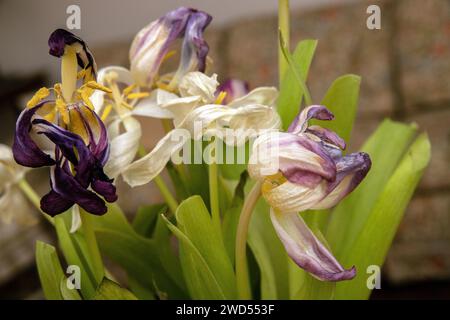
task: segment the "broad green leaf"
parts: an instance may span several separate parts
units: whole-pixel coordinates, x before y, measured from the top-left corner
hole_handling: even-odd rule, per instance
[[[216,232],[212,222],[211,217],[200,196],[193,196],[182,202],[178,208],[176,215],[177,223],[180,230],[198,251],[198,252],[204,259],[226,298],[230,299],[236,297],[236,282],[233,267],[227,254],[221,235]],[[195,255],[192,251],[192,246],[185,245],[185,240],[184,244],[180,247],[183,270],[188,287],[193,297],[199,297],[208,298],[202,288],[209,284],[202,283],[202,278],[194,280],[196,286],[193,286],[193,279],[187,279],[192,277],[195,272],[197,267],[194,259],[192,259]],[[183,256],[188,258],[183,262]]]
[[[281,118],[284,130],[286,130],[297,114],[299,113],[302,100],[303,92],[294,74],[293,70],[289,69],[283,78],[280,88],[280,92],[277,103],[277,110]],[[317,40],[304,40],[299,42],[292,56],[297,65],[299,74],[301,75],[304,81],[306,81],[310,65],[312,61],[317,44]]]
[[[135,296],[129,291],[121,287],[116,283],[106,278],[105,277],[99,286],[95,295],[94,300],[137,300],[136,296]]]
[[[132,224],[136,232],[141,235],[145,237],[151,238],[156,225],[156,223],[160,215],[165,213],[167,211],[167,207],[163,204],[155,204],[153,205],[141,206],[138,210]]]
[[[67,285],[67,278],[62,278],[60,284],[60,291],[62,296],[64,300],[82,300],[81,296],[75,288],[73,289],[69,289]]]
[[[71,234],[69,232],[65,221],[71,218],[66,214],[55,216],[54,221],[59,244],[64,255],[66,261],[68,265],[75,265],[79,267],[81,271],[81,281],[82,285],[80,290],[84,299],[92,299],[95,294],[96,287],[99,283],[94,274],[91,267],[91,264],[86,244],[82,235],[78,232]]]
[[[180,241],[180,257],[184,274],[185,274],[187,286],[192,299],[203,300],[209,299],[214,300],[226,299],[225,294],[217,279],[213,273],[205,259],[189,238],[179,229],[169,221],[166,219],[167,226]]]
[[[390,120],[385,120],[370,137],[361,149],[370,155],[372,162],[372,166],[368,174],[359,186],[348,196],[332,211],[329,225],[326,237],[332,248],[335,256],[339,259],[354,241],[356,237],[365,223],[379,195],[410,144],[416,133],[416,127],[412,125],[401,124]]]
[[[250,222],[248,239],[248,243],[254,255],[259,267],[261,275],[261,299],[289,299],[288,256],[274,229],[269,214],[269,208],[264,199],[260,199],[256,206]]]
[[[339,299],[366,299],[370,296],[370,291],[367,286],[367,280],[369,276],[366,272],[368,266],[374,265],[380,267],[382,266],[404,212],[424,171],[428,164],[430,159],[430,146],[428,138],[426,134],[421,134],[411,146],[395,171],[388,181],[370,213],[363,227],[355,240],[350,247],[348,251],[344,252],[342,263],[345,265],[355,265],[358,271],[357,275],[354,280],[342,282],[337,285],[336,297]]]
[[[44,295],[47,300],[65,300],[60,290],[60,284],[63,279],[65,279],[65,276],[61,267],[59,259],[53,246],[47,244],[37,240],[36,245],[36,260],[37,268],[40,280]]]
[[[163,254],[160,252],[171,249],[159,240],[146,238],[138,234],[128,222],[120,209],[117,205],[109,205],[107,214],[93,219],[95,229],[99,245],[102,252],[124,268],[132,279],[148,290],[156,293],[156,288],[170,298],[185,298],[184,285],[180,277],[179,272],[171,273],[165,267],[165,258],[169,253]],[[175,261],[172,269],[177,267],[179,261]],[[157,229],[158,222],[154,230]]]
[[[332,121],[323,121],[311,120],[310,125],[316,124],[334,131],[342,138],[346,141],[349,141],[357,110],[361,78],[355,75],[350,74],[339,77],[335,80],[330,87],[321,102],[321,104],[327,107],[335,116]]]

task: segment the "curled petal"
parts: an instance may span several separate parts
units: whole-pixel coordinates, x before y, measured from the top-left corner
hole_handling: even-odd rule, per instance
[[[267,106],[273,107],[278,96],[278,90],[274,87],[258,87],[247,94],[241,97],[237,98],[229,103],[228,104],[229,107],[239,107],[244,105],[259,104]]]
[[[57,57],[63,57],[65,50],[65,46],[71,46],[75,48],[77,56],[78,64],[82,69],[89,71],[90,75],[89,80],[92,80],[96,78],[97,67],[94,59],[92,54],[86,44],[83,40],[72,33],[63,29],[56,29],[50,36],[48,42],[50,55]]]
[[[44,101],[32,108],[23,110],[16,123],[16,127],[14,139],[14,143],[12,148],[15,161],[23,166],[37,168],[35,167],[50,166],[56,162],[50,156],[42,151],[33,140],[30,135],[30,132],[32,128],[32,118],[38,110],[46,105],[49,101]]]
[[[106,201],[111,203],[117,201],[118,197],[116,193],[116,187],[112,184],[112,180],[107,181],[98,179],[93,179],[92,183],[91,184],[93,190],[97,193],[104,197]]]
[[[244,96],[250,91],[249,88],[249,84],[245,81],[243,81],[239,79],[228,79],[222,83],[217,89],[216,93],[217,95],[221,92],[225,92],[227,94],[226,95],[223,101],[224,104],[228,104],[232,102],[234,100],[240,98]],[[260,103],[263,104],[265,103]]]
[[[318,105],[311,105],[306,108],[300,112],[288,128],[288,132],[295,134],[298,134],[303,132],[306,130],[309,119],[328,120],[332,120],[334,117],[332,113],[324,106]]]
[[[132,187],[147,183],[159,174],[164,168],[173,155],[181,150],[186,142],[190,139],[190,134],[185,130],[179,129],[175,129],[167,133],[158,143],[152,151],[142,158],[134,162],[126,168],[122,174],[125,181]]]
[[[51,216],[54,216],[62,213],[66,211],[72,207],[75,202],[64,198],[54,191],[50,189],[50,192],[45,195],[41,198],[40,206],[43,211]]]
[[[163,119],[170,119],[174,118],[174,114],[172,113],[171,109],[165,107],[171,104],[180,98],[176,95],[170,92],[160,89],[156,89],[151,92],[149,97],[139,100],[133,109],[132,112],[133,115],[149,117]],[[194,100],[198,100],[197,98]]]
[[[345,141],[334,132],[326,128],[325,128],[318,126],[312,125],[314,126],[309,126],[306,130],[307,133],[310,133],[316,136],[321,140],[327,143],[333,144],[343,150],[345,150],[346,146],[346,145]]]
[[[249,162],[249,172],[253,177],[261,179],[266,175],[275,174],[278,170],[282,172],[284,177],[293,183],[310,187],[314,187],[319,178],[323,178],[329,181],[334,181],[336,174],[336,166],[333,160],[329,155],[322,147],[320,143],[312,140],[302,134],[298,135],[280,132],[270,132],[259,136],[254,142],[251,156]]]
[[[103,200],[93,192],[86,189],[77,181],[73,175],[68,172],[66,168],[56,166],[53,171],[52,176],[52,189],[60,196],[67,201],[70,201],[76,203],[85,210],[90,213],[97,215],[101,215],[106,213],[107,209]]]
[[[328,185],[327,195],[325,198],[312,207],[312,209],[324,209],[332,207],[335,205],[347,195],[355,189],[364,178],[370,169],[371,167],[371,161],[369,155],[360,151],[359,153],[352,153],[341,158],[336,162],[337,172],[336,180]]]
[[[209,24],[211,17],[203,12],[188,8],[182,7],[168,13],[159,19],[151,23],[137,34],[132,43],[129,54],[131,67],[130,69],[134,76],[136,83],[141,86],[147,87],[151,86],[163,60],[167,53],[171,44],[178,38],[184,37],[182,53],[182,61],[176,75],[179,79],[189,71],[204,71],[206,55],[208,51],[208,48],[202,37],[202,33],[205,27]],[[197,61],[193,67],[193,56]]]
[[[210,15],[204,12],[191,9],[192,11],[186,26],[185,35],[183,40],[180,65],[171,83],[171,86],[179,82],[184,75],[191,71],[197,71],[204,72],[206,68],[206,60],[209,50],[209,46],[203,37],[203,33],[206,27],[208,26],[212,19]]]
[[[214,74],[210,77],[201,72],[196,71],[194,72],[190,72],[185,75],[180,82],[179,86],[179,90],[182,97],[199,96],[203,103],[209,103],[214,101],[215,97],[215,93],[217,88],[219,84],[217,81],[217,74]]]
[[[271,209],[271,219],[275,229],[289,256],[297,265],[318,279],[324,281],[336,281],[349,280],[355,277],[356,273],[355,266],[347,270],[342,267],[329,251],[317,238],[308,227],[300,216],[296,213],[287,213],[277,212]]]

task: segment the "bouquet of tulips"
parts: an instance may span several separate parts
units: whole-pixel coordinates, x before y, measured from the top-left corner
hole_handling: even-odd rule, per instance
[[[289,43],[289,18],[287,0],[279,0],[279,59],[280,87],[261,87],[251,90],[245,81],[234,79],[218,82],[218,75],[209,72],[212,63],[203,34],[213,18],[200,10],[181,7],[152,22],[136,34],[129,51],[130,67],[108,66],[98,70],[93,55],[84,41],[69,31],[58,29],[48,38],[49,54],[61,60],[61,83],[37,91],[18,118],[12,148],[1,146],[0,172],[2,177],[0,203],[4,217],[25,219],[24,196],[32,201],[56,231],[59,251],[53,246],[42,242],[36,243],[36,261],[43,292],[48,299],[367,299],[379,280],[379,273],[405,209],[429,161],[430,147],[426,134],[419,134],[416,126],[384,120],[358,152],[345,152],[357,110],[360,77],[346,74],[334,81],[321,99],[311,97],[305,80],[317,45],[315,40],[300,41],[292,52]],[[121,178],[132,187],[155,183],[165,203],[143,203],[130,222],[115,200],[125,195],[117,194],[115,183]],[[140,121],[142,117],[160,118],[166,132],[152,150],[146,150]],[[50,188],[44,196],[39,197],[25,179],[26,168],[50,167]],[[103,264],[106,256],[126,271],[127,283],[119,283]],[[179,54],[178,69],[162,73],[164,63],[173,57],[176,50]],[[164,168],[169,172],[170,181],[160,178]]]

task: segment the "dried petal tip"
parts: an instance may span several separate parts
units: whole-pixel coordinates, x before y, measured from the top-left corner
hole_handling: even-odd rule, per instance
[[[344,269],[325,246],[321,243],[308,227],[301,217],[296,213],[279,213],[271,209],[271,219],[275,229],[289,256],[297,265],[319,280],[336,282],[337,281],[350,280],[356,276],[356,268]]]

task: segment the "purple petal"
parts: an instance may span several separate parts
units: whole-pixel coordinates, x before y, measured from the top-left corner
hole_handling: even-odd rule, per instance
[[[330,143],[338,147],[343,150],[347,149],[346,148],[346,144],[345,141],[334,132],[326,128],[323,128],[319,126],[313,125],[314,126],[309,126],[306,130],[306,132],[313,134],[325,142]]]
[[[300,267],[318,279],[324,281],[338,281],[353,279],[357,273],[355,267],[345,270],[322,243],[317,238],[311,231],[300,216],[296,213],[278,213],[271,209],[271,219],[274,227],[290,258]]]
[[[201,11],[197,11],[192,9],[192,13],[189,18],[186,28],[182,47],[181,60],[179,68],[176,73],[180,77],[190,71],[197,71],[204,72],[206,67],[206,60],[209,50],[209,46],[203,37],[203,33],[206,27],[208,26],[212,19],[210,15]]]
[[[307,127],[307,123],[310,119],[327,120],[332,120],[334,117],[332,113],[324,106],[318,105],[312,105],[307,107],[303,110],[297,116],[288,128],[288,132],[292,133],[297,134],[301,133],[305,131]]]
[[[337,173],[335,181],[329,184],[328,189],[328,195],[311,209],[324,209],[332,207],[335,205],[347,195],[355,189],[367,174],[371,167],[371,161],[369,155],[363,152],[353,153],[340,158],[336,163]]]
[[[42,151],[33,140],[30,135],[30,133],[32,126],[32,119],[36,112],[47,103],[49,103],[48,101],[44,101],[32,108],[23,110],[16,123],[16,127],[14,139],[14,143],[12,148],[15,161],[24,166],[36,168],[36,167],[49,166],[53,165],[55,162],[50,156]]]
[[[239,79],[228,79],[222,83],[217,89],[216,94],[217,95],[221,92],[226,92],[226,95],[224,101],[223,99],[223,104],[227,104],[236,99],[245,96],[249,91],[249,84],[245,81],[243,81]]]
[[[114,202],[117,200],[116,187],[109,181],[96,180],[94,179],[91,185],[93,190],[104,197],[106,201],[110,202]]]
[[[52,189],[62,197],[67,200],[73,201],[79,205],[85,210],[90,213],[97,215],[101,215],[106,213],[107,209],[103,200],[93,192],[86,189],[76,180],[74,176],[59,166],[54,167]]]
[[[42,197],[40,204],[41,210],[53,217],[54,216],[58,214],[60,214],[66,211],[72,207],[74,203],[73,201],[65,199],[57,193],[55,191],[51,190],[50,192]]]
[[[329,181],[334,181],[336,176],[336,166],[333,160],[328,153],[323,148],[321,144],[302,135],[286,134],[285,132],[279,142],[280,157],[279,160],[279,169],[283,174],[284,177],[293,183],[305,185],[311,187],[315,187],[321,180],[323,178]],[[298,157],[294,159],[292,157],[283,158],[283,148],[289,148],[294,149],[293,153],[298,155]]]
[[[65,50],[65,46],[68,45],[79,44],[80,48],[77,51],[77,56],[78,64],[82,69],[89,70],[91,73],[92,80],[96,78],[97,68],[95,61],[92,54],[86,44],[83,40],[72,33],[63,29],[56,29],[50,36],[48,42],[49,48],[49,54],[56,57],[63,57]]]
[[[205,62],[209,49],[202,36],[204,30],[211,20],[210,16],[204,12],[189,8],[181,7],[168,13],[164,16],[153,22],[139,32],[136,36],[130,50],[130,56],[131,70],[137,77],[136,81],[139,85],[148,87],[152,85],[165,56],[168,52],[171,45],[179,38],[184,37],[181,54],[181,61],[180,66],[176,74],[180,77],[189,71],[204,71],[206,63]],[[191,62],[195,60],[195,65],[193,70],[191,70]],[[139,77],[140,73],[146,77]],[[148,52],[152,54],[145,54]]]

